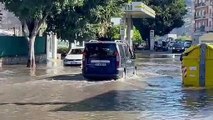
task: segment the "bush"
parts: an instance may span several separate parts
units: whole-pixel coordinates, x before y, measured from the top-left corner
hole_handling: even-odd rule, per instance
[[[69,48],[58,48],[57,53],[61,54],[62,58],[64,58],[69,51]]]

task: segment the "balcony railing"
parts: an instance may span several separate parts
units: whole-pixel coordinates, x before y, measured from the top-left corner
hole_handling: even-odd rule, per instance
[[[194,16],[194,19],[203,19],[207,18],[206,15],[204,16]]]
[[[207,32],[211,29],[208,27],[203,25],[199,28],[195,28],[195,32]]]
[[[197,3],[196,2],[195,7],[202,7],[208,5],[205,3]]]

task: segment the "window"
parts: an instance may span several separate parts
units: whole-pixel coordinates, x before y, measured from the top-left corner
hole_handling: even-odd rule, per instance
[[[202,10],[202,16],[205,16],[205,10]]]
[[[198,23],[198,28],[202,27],[201,26],[201,23],[199,21]]]
[[[123,48],[122,45],[117,45],[119,46],[120,54],[121,58],[124,58],[125,57],[125,53]]]
[[[130,58],[131,56],[129,50],[127,46],[124,46],[126,57]]]
[[[86,55],[86,57],[95,58],[102,58],[115,57],[115,54],[117,50],[116,51],[116,46],[115,44],[107,43],[98,43],[93,44],[87,44],[85,49]]]

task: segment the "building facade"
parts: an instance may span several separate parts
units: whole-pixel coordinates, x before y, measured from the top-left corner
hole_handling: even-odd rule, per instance
[[[209,32],[213,31],[213,0],[194,0],[194,32]]]
[[[194,14],[194,37],[195,39],[199,39],[199,37],[207,33],[212,32],[213,32],[213,0],[194,0],[194,12],[193,10]]]

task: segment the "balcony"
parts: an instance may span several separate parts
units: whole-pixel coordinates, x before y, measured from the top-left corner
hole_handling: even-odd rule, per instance
[[[207,18],[205,14],[204,16],[194,16],[194,18],[195,20],[200,19],[206,19]]]
[[[195,8],[202,7],[204,7],[208,5],[207,3],[196,3],[195,6]]]
[[[203,25],[199,28],[195,28],[195,32],[209,32],[211,29],[208,27]],[[213,30],[213,29],[212,28],[212,30]]]

